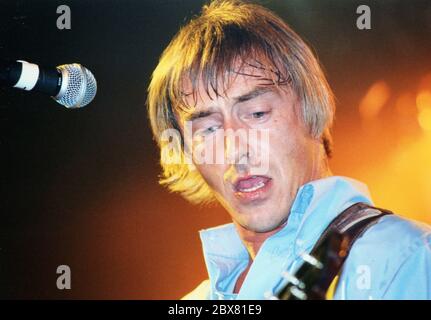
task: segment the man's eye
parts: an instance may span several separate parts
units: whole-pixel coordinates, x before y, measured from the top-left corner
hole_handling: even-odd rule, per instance
[[[215,125],[210,127],[209,127],[205,129],[200,130],[198,133],[201,135],[206,135],[216,132],[219,128],[221,126],[217,125]]]
[[[245,118],[245,119],[252,120],[261,120],[265,119],[269,115],[270,111],[258,111],[248,114]]]
[[[258,111],[260,112],[256,112],[252,113],[252,117],[255,119],[258,119],[264,117],[267,113],[268,112]]]
[[[217,126],[213,126],[208,128],[205,130],[205,133],[212,133],[216,131],[218,127]]]

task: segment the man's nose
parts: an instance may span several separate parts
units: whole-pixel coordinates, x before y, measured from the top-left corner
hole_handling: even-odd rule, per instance
[[[225,157],[227,164],[242,165],[248,164],[249,159],[249,151],[248,134],[247,129],[241,126],[236,125],[236,126],[231,125],[225,129]]]

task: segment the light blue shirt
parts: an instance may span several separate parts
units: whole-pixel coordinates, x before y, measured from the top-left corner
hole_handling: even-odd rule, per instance
[[[284,228],[270,237],[263,243],[250,268],[238,294],[232,294],[237,279],[248,265],[249,255],[232,223],[200,231],[204,256],[209,278],[184,298],[189,299],[264,299],[268,295],[278,291],[286,282],[281,275],[283,271],[294,273],[303,262],[300,256],[302,252],[310,252],[318,238],[332,220],[345,209],[358,202],[372,203],[367,187],[359,182],[349,178],[333,176],[307,183],[299,189],[291,209],[288,221]],[[369,228],[354,244],[346,260],[335,291],[334,299],[431,299],[431,230],[428,225],[406,219],[396,215],[389,215],[381,218],[378,223]]]

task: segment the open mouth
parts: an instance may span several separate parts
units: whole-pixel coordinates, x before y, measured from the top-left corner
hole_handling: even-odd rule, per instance
[[[240,199],[249,201],[250,200],[255,200],[263,197],[268,191],[271,185],[272,178],[265,176],[252,175],[254,176],[248,176],[237,179],[234,184],[235,196]]]

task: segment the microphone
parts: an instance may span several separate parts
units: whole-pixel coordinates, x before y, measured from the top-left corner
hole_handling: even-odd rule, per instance
[[[35,91],[50,95],[56,101],[67,108],[79,108],[88,105],[95,97],[97,90],[97,83],[92,73],[82,65],[76,63],[57,66],[56,68],[42,68],[35,64],[20,60],[16,61],[8,61],[0,60],[0,85],[30,91]]]

